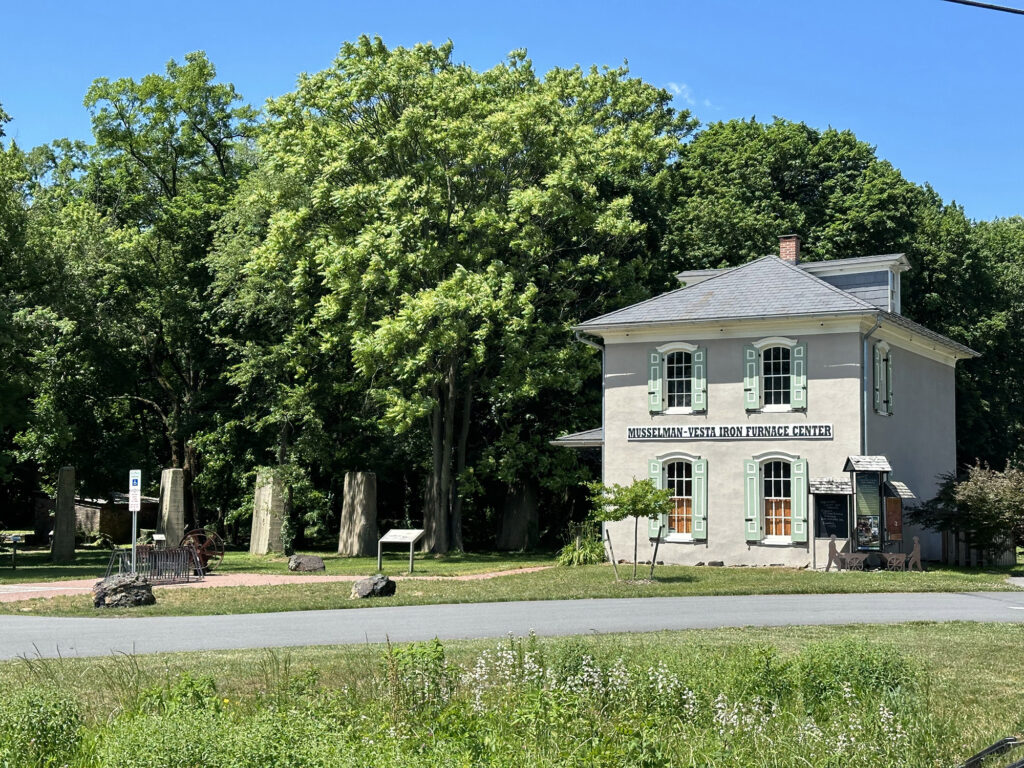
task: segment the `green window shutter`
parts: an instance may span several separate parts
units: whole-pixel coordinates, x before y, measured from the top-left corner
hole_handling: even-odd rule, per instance
[[[807,343],[798,343],[791,349],[791,396],[790,401],[792,409],[807,409]]]
[[[662,462],[657,459],[652,459],[648,461],[649,466],[648,477],[654,484],[656,488],[661,489],[664,487],[662,475]],[[652,518],[648,518],[649,529],[648,534],[649,538],[657,538],[659,533],[659,528],[666,532],[668,528],[668,515],[661,515],[658,519]]]
[[[698,347],[692,354],[692,384],[691,389],[692,395],[691,400],[693,412],[705,412],[707,408],[707,378],[706,369],[707,351],[705,347]]]
[[[873,397],[874,409],[877,413],[883,413],[883,404],[882,400],[883,396],[882,388],[884,371],[882,354],[879,346],[876,343],[873,347],[873,369],[874,393]]]
[[[697,540],[707,540],[707,459],[697,459],[692,462],[692,539]]]
[[[757,411],[760,405],[759,388],[760,373],[759,368],[759,352],[753,345],[745,345],[743,354],[744,388],[744,401],[745,411]]]
[[[759,468],[757,462],[745,459],[744,464],[745,522],[745,537],[747,541],[758,541],[762,540],[761,507],[761,497],[759,485]]]
[[[650,412],[663,412],[662,387],[662,355],[660,351],[656,349],[650,349],[647,358],[648,359],[649,381],[648,387],[649,409]]]
[[[892,357],[893,353],[891,348],[886,356],[885,361],[886,397],[886,411],[889,415],[893,413],[893,400]]]
[[[791,512],[792,516],[791,535],[791,540],[796,543],[802,543],[808,541],[808,489],[807,460],[802,459],[791,462]]]

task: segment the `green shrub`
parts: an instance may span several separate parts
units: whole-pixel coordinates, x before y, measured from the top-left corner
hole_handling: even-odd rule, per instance
[[[80,738],[81,722],[78,705],[74,700],[53,687],[6,690],[0,701],[0,765],[25,766],[61,765],[76,751]]]
[[[600,538],[598,527],[594,521],[587,521],[583,523],[570,525],[566,537],[566,543],[558,553],[557,560],[560,565],[567,566],[575,566],[602,563],[605,558],[605,547]]]

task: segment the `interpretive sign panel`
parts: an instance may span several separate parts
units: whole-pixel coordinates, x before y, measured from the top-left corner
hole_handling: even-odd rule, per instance
[[[627,427],[627,440],[632,441],[665,440],[677,441],[696,440],[755,440],[804,439],[827,440],[833,439],[833,425],[829,423],[810,424],[806,423],[795,424],[735,425],[689,425],[633,426]]]
[[[380,543],[415,543],[425,534],[425,529],[392,529],[379,539]]]
[[[378,549],[377,568],[379,572],[382,567],[382,545],[388,543],[409,544],[409,573],[412,573],[414,569],[414,546],[425,533],[425,529],[391,529],[380,538],[378,542]]]
[[[838,539],[849,539],[849,504],[847,495],[831,494],[816,495],[814,496],[815,520],[815,537],[826,539],[834,535]]]

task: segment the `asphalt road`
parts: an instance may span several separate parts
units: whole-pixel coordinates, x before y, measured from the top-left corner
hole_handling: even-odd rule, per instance
[[[182,617],[118,618],[65,618],[0,615],[0,660],[25,656],[96,656],[120,652],[135,653],[369,643],[446,639],[499,637],[512,633],[523,635],[532,630],[543,636],[726,627],[946,621],[1024,622],[1024,592],[934,593],[793,595],[612,599],[381,607],[324,611]]]

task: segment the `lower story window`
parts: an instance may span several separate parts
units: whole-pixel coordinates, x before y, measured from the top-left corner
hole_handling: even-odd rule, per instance
[[[666,487],[670,490],[674,507],[669,515],[668,524],[668,532],[686,535],[692,535],[693,513],[693,476],[692,463],[685,461],[674,461],[666,464]]]
[[[781,461],[770,461],[763,465],[764,534],[768,536],[791,537],[792,527],[791,465],[787,462]]]

